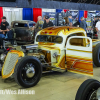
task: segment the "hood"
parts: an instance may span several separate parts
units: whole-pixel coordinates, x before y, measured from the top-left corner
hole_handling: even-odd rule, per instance
[[[39,45],[39,49],[47,50],[51,50],[49,51],[54,50],[60,50],[60,48],[58,47],[53,46],[55,45]]]

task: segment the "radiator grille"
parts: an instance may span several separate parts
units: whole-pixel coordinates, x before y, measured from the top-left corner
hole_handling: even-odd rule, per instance
[[[19,54],[12,53],[8,53],[5,63],[3,69],[3,75],[7,75],[10,74],[10,73],[14,67],[16,63],[16,61],[17,61],[19,56],[17,55]]]

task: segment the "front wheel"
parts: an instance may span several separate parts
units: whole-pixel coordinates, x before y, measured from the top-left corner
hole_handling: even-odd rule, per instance
[[[97,98],[97,94],[96,96],[98,88],[100,88],[100,82],[96,80],[92,79],[87,79],[89,80],[84,81],[79,88],[77,92],[75,100],[98,100]]]
[[[23,87],[28,88],[34,86],[38,83],[40,79],[42,74],[42,70],[41,63],[36,57],[31,56],[27,56],[22,58],[18,61],[18,62],[15,67],[14,73],[14,77],[16,82]]]

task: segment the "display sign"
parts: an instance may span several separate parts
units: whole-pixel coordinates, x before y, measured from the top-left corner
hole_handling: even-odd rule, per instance
[[[51,20],[56,27],[57,25],[57,23],[56,12],[43,12],[42,14],[43,18],[45,14],[46,15],[50,17],[50,22]]]
[[[64,17],[61,13],[57,13],[57,26],[62,26],[63,24],[64,19],[62,18]]]

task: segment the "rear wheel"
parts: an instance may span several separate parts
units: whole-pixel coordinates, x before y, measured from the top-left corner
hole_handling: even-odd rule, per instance
[[[84,81],[79,88],[77,92],[75,100],[99,100],[95,98],[98,98],[96,97],[97,95],[96,96],[97,91],[100,86],[100,82],[96,80],[92,79],[87,79],[89,80]]]
[[[36,85],[39,81],[41,77],[42,73],[42,69],[40,61],[35,57],[31,56],[27,56],[22,58],[21,58],[18,62],[15,68],[14,73],[14,77],[16,82],[23,87],[28,88]]]
[[[98,67],[100,67],[100,43],[98,43],[95,47],[93,51],[93,60],[94,64]]]

